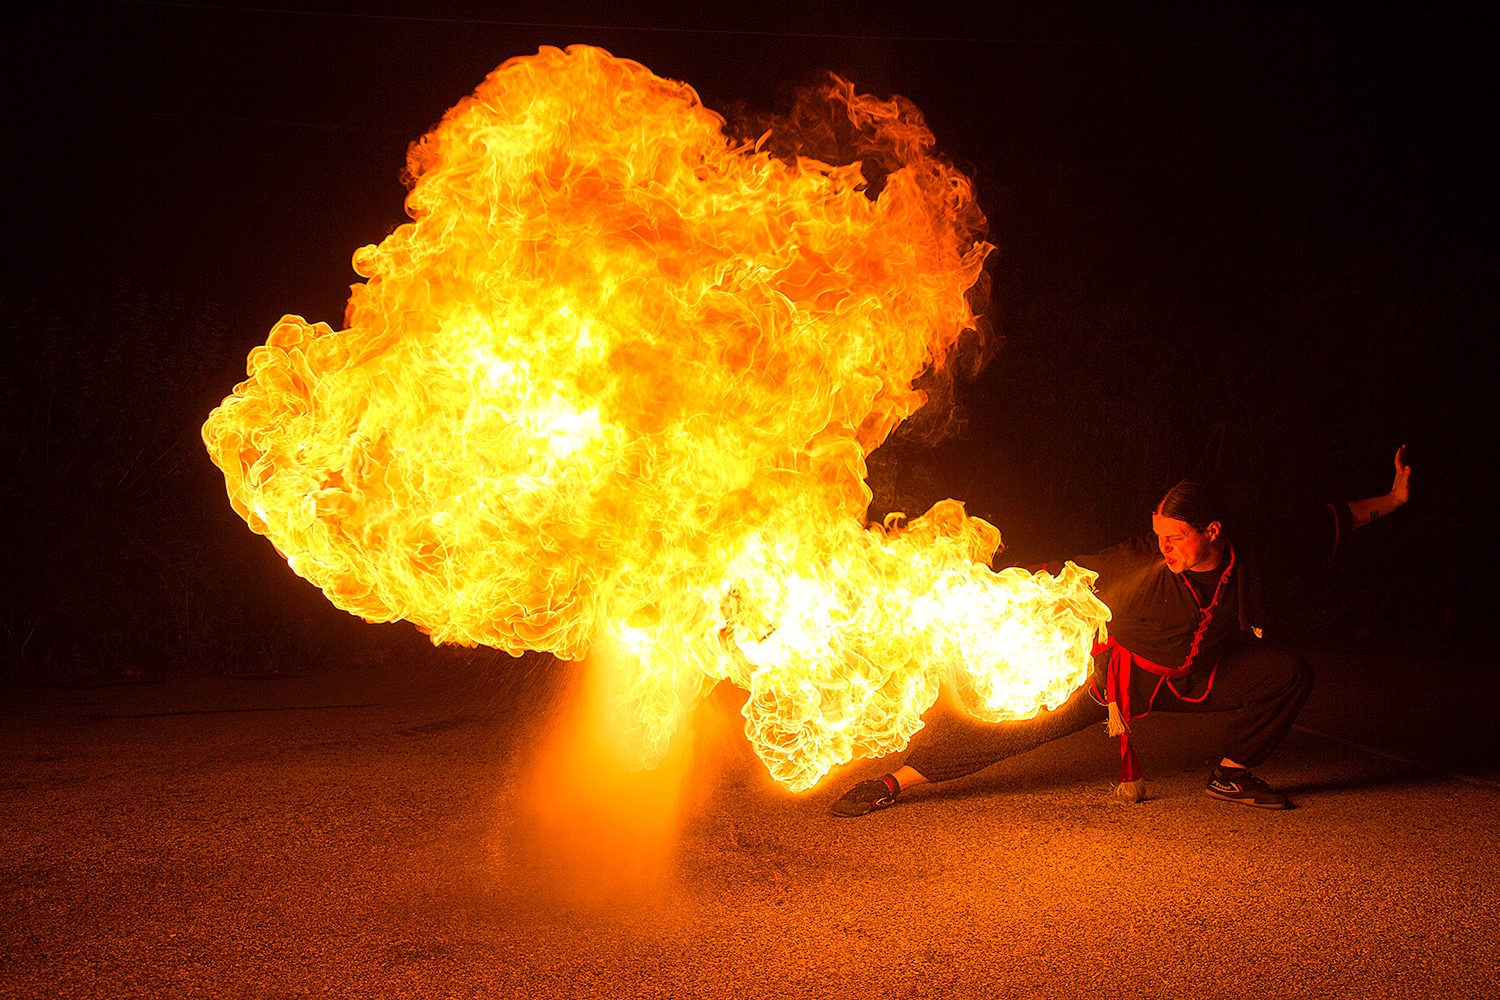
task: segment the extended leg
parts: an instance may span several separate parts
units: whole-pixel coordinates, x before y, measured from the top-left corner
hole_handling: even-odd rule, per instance
[[[858,816],[893,803],[900,791],[923,783],[950,780],[976,772],[993,764],[1104,721],[1106,710],[1093,701],[1085,688],[1080,688],[1058,709],[1021,722],[991,724],[960,717],[942,716],[915,736],[906,763],[892,774],[857,784],[833,805],[835,815]]]
[[[1106,717],[1105,709],[1094,701],[1085,687],[1075,692],[1067,702],[1050,712],[1044,711],[1032,719],[1020,722],[985,723],[962,717],[946,716],[914,736],[903,770],[915,771],[926,782],[948,781],[974,773],[998,762],[1103,722]]]

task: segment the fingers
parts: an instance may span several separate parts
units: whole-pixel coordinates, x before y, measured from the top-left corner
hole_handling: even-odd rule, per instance
[[[1395,456],[1395,474],[1391,494],[1398,504],[1403,504],[1410,499],[1410,486],[1411,466],[1406,462],[1405,455],[1406,447],[1403,443],[1398,449]]]

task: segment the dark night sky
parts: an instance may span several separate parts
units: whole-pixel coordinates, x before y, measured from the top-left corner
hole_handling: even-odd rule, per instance
[[[142,444],[191,452],[198,422],[241,376],[244,355],[285,311],[338,324],[352,274],[350,254],[402,222],[404,148],[503,60],[547,44],[594,43],[693,85],[710,108],[774,108],[812,70],[833,69],[874,94],[902,93],[923,109],[943,151],[976,177],[996,244],[994,318],[1006,341],[993,363],[961,396],[970,422],[966,439],[934,450],[900,443],[872,467],[880,503],[909,506],[955,494],[1000,524],[1019,559],[1052,547],[1081,551],[1143,527],[1139,513],[1169,481],[1199,468],[1295,490],[1366,495],[1386,489],[1395,444],[1411,442],[1425,505],[1386,537],[1385,572],[1430,575],[1467,552],[1492,557],[1495,447],[1496,175],[1494,23],[1409,14],[1312,15],[1277,6],[1206,18],[1198,7],[1153,5],[1148,14],[962,15],[909,8],[855,14],[805,3],[743,15],[614,4],[367,4],[358,9],[304,0],[264,8],[229,2],[37,5],[7,32],[5,173],[12,238],[5,242],[7,436],[3,456],[11,567],[47,564],[57,524],[36,513],[62,494],[102,538],[142,538],[138,552],[100,555],[97,587],[113,587],[162,551],[192,548],[195,569],[151,571],[181,590],[223,572],[291,588],[265,543],[204,542],[234,530],[216,473],[200,452],[178,458],[143,515],[84,513],[89,486],[33,456],[59,434],[101,481],[114,477],[102,455],[134,447],[117,409],[121,383],[153,379],[172,402],[126,410],[169,429]],[[110,329],[108,299],[122,288],[152,301],[186,301],[184,316],[211,305],[224,334],[211,346],[191,324]],[[1389,584],[1366,598],[1449,618],[1445,640],[1472,615],[1464,586]],[[93,395],[46,381],[60,370],[89,368],[91,336],[117,360],[94,366]],[[63,362],[42,362],[51,329],[79,329]],[[52,615],[27,604],[11,582],[6,626]],[[173,635],[214,657],[216,640],[195,636],[190,608]],[[158,367],[114,369],[146,337]],[[71,431],[54,423],[58,406],[76,410]],[[206,601],[263,600],[247,588]],[[220,614],[256,628],[252,611]]]

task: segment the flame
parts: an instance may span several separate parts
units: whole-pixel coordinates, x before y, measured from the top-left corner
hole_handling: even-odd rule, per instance
[[[1090,590],[1093,575],[1070,564],[1058,577],[989,569],[1000,532],[948,499],[914,521],[867,525],[866,456],[927,399],[913,380],[943,360],[976,318],[966,298],[989,252],[969,179],[931,155],[932,138],[911,102],[869,98],[835,76],[824,95],[870,157],[893,167],[872,199],[859,162],[838,166],[732,141],[692,89],[597,48],[577,46],[506,61],[409,152],[409,223],[353,257],[358,274],[342,331],[287,315],[249,356],[248,376],[209,418],[202,433],[236,510],[336,605],[371,621],[410,620],[436,641],[593,659],[605,678],[621,754],[652,767],[697,701],[724,678],[746,690],[745,731],[776,781],[804,790],[841,762],[903,749],[948,679],[971,714],[990,720],[1025,718],[1062,702],[1087,676],[1089,646],[1109,615]]]

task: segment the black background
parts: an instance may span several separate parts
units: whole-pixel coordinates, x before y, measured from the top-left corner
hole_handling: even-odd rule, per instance
[[[592,43],[694,85],[709,108],[775,110],[815,71],[835,70],[869,93],[906,95],[923,110],[943,152],[976,178],[994,244],[992,321],[1004,342],[983,374],[959,390],[966,431],[940,446],[902,436],[871,457],[877,514],[955,496],[1002,528],[1015,563],[1094,548],[1141,530],[1160,491],[1185,474],[1215,475],[1267,505],[1292,496],[1364,497],[1388,490],[1396,445],[1410,445],[1418,502],[1359,536],[1341,561],[1287,582],[1301,606],[1287,633],[1300,641],[1478,650],[1493,585],[1495,471],[1496,99],[1494,23],[1409,9],[1325,11],[1258,5],[1228,13],[1183,4],[972,15],[942,8],[756,7],[748,14],[618,4],[327,4],[290,0],[283,6],[116,2],[37,6],[11,18],[5,44],[7,238],[3,241],[0,495],[5,567],[0,644],[6,674],[17,679],[302,667],[335,658],[430,655],[409,625],[367,626],[333,609],[234,516],[196,434],[207,413],[243,375],[244,356],[286,311],[338,324],[351,280],[350,255],[402,223],[404,149],[503,60],[551,44]]]

